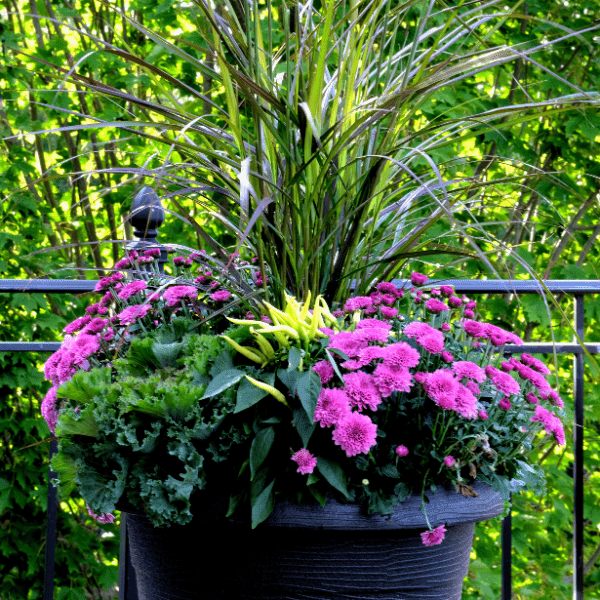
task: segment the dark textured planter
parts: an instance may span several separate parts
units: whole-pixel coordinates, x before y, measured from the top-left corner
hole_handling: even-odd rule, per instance
[[[452,490],[444,489],[431,496],[426,511],[433,527],[444,524],[448,532],[439,546],[425,547],[419,534],[427,528],[420,508],[420,497],[413,497],[402,503],[391,517],[368,516],[356,505],[328,501],[324,508],[317,504],[296,504],[285,501],[278,502],[272,515],[254,531],[247,524],[233,523],[221,517],[223,507],[213,506],[203,511],[195,511],[194,521],[190,525],[156,529],[142,514],[127,514],[127,522],[132,562],[135,567],[140,600],[220,599],[287,600],[338,600],[379,599],[460,600],[463,580],[467,573],[475,523],[502,514],[503,504],[500,495],[484,484],[477,483],[473,488],[480,494],[475,498],[465,498]]]

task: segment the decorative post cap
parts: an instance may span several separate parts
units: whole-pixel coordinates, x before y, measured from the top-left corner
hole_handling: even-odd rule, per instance
[[[158,229],[165,221],[165,211],[159,198],[151,186],[144,186],[137,194],[132,203],[129,217],[134,229],[133,234],[138,241],[132,243],[127,246],[128,250],[138,249],[147,249],[156,247],[160,249],[161,254],[158,260],[160,273],[164,272],[164,265],[167,261],[167,249],[157,241]]]
[[[165,212],[159,198],[153,189],[148,186],[144,186],[136,195],[132,203],[130,214],[130,220],[134,228],[134,236],[141,241],[151,242],[155,240],[158,234],[158,228],[164,223],[165,217]]]

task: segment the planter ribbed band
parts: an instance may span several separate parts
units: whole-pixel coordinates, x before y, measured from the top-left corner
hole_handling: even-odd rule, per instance
[[[446,525],[447,533],[441,545],[429,547],[423,546],[420,534],[426,527],[420,508],[420,498],[411,498],[401,504],[391,518],[365,515],[357,505],[340,504],[330,500],[325,506],[279,502],[268,520],[252,532],[247,524],[229,522],[213,516],[214,507],[201,515],[196,510],[194,521],[186,526],[155,529],[143,515],[127,514],[127,523],[132,562],[135,568],[140,600],[244,599],[251,600],[376,600],[460,600],[463,580],[467,573],[475,523],[502,514],[503,504],[500,496],[484,484],[476,484],[477,498],[465,498],[451,490],[440,490],[429,498],[428,513],[432,526]]]

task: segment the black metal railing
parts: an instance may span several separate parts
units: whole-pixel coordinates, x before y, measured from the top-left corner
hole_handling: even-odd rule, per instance
[[[574,327],[578,340],[572,343],[538,343],[504,347],[506,352],[511,354],[530,353],[546,353],[571,354],[574,358],[573,371],[574,375],[573,478],[574,507],[573,542],[573,600],[583,600],[583,505],[584,376],[584,296],[590,294],[600,294],[600,281],[548,280],[543,283],[549,293],[574,296]],[[159,246],[156,241],[157,230],[165,216],[156,195],[148,193],[148,188],[144,188],[136,198],[135,210],[130,216],[135,228],[133,233],[139,241],[133,244]],[[46,293],[79,294],[93,291],[96,281],[48,280],[0,280],[0,293]],[[453,286],[458,293],[474,294],[497,293],[523,294],[540,293],[544,290],[537,281],[503,280],[443,280],[444,284]],[[53,600],[53,588],[58,502],[56,489],[49,481],[55,476],[50,471],[48,487],[48,504],[44,600]],[[119,600],[137,600],[135,573],[130,560],[127,536],[126,515],[122,513],[120,527],[119,590]],[[511,514],[503,520],[502,533],[502,600],[510,600],[512,595],[511,563]],[[0,352],[53,352],[59,348],[59,342],[19,342],[0,342]],[[600,354],[600,343],[585,343],[585,349],[592,354]],[[54,439],[50,445],[50,457],[57,451],[57,443]],[[403,285],[405,280],[393,280],[398,286]],[[138,201],[143,197],[144,203]],[[440,282],[429,282],[433,285]]]

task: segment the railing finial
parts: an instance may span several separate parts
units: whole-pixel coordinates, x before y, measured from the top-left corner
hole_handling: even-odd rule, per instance
[[[157,242],[158,230],[165,220],[165,212],[161,202],[155,191],[149,186],[144,186],[136,195],[132,203],[129,217],[134,229],[133,234],[138,241],[128,245],[128,249],[138,249],[142,248],[146,249],[157,247],[161,250],[161,255],[158,262],[160,271],[163,272],[164,265],[167,261],[167,252],[166,248]]]

